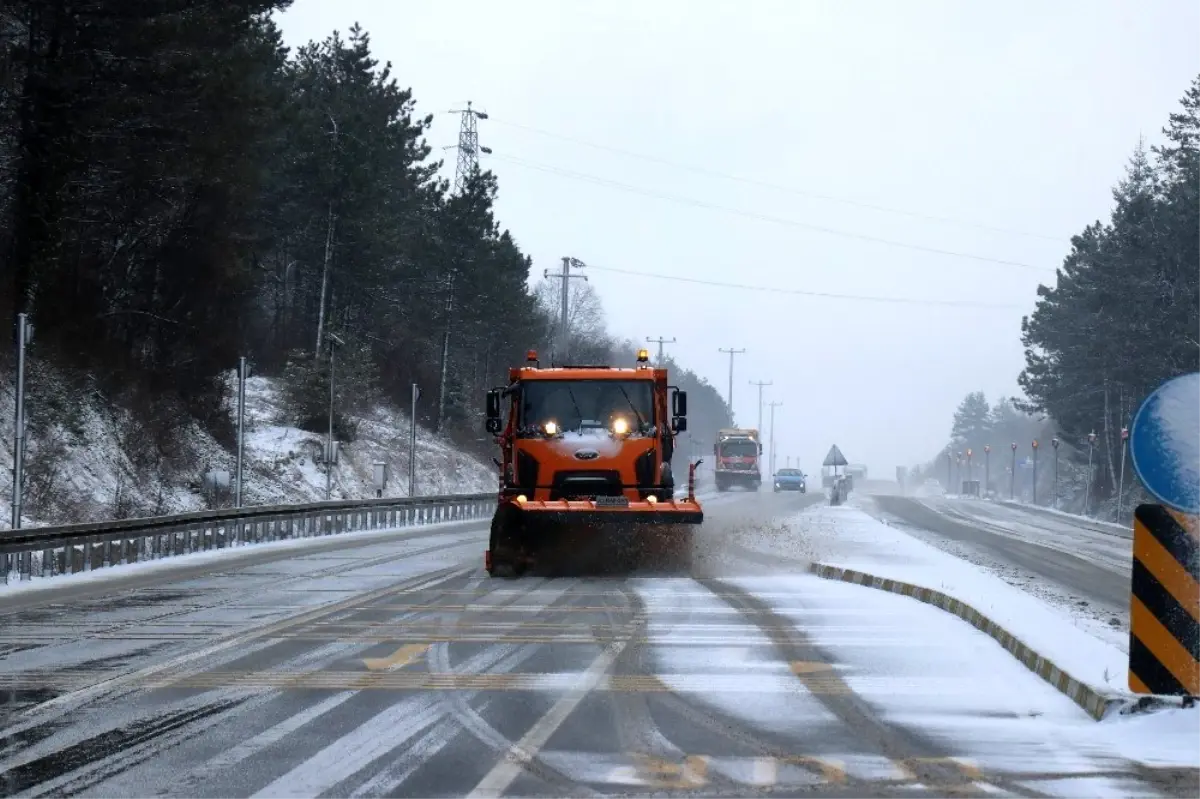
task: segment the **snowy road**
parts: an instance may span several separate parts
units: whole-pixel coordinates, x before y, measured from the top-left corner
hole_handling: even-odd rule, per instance
[[[814,577],[750,552],[740,544],[823,497],[733,493],[708,498],[691,573],[602,578],[489,580],[480,568],[486,530],[476,524],[407,532],[323,551],[265,553],[108,583],[103,581],[8,597],[0,619],[0,794],[114,796],[586,796],[674,790],[694,795],[888,795],[1149,796],[1194,794],[1196,775],[1131,762],[1074,704],[1029,673],[988,637],[948,614],[909,599]]]
[[[1072,609],[1074,614],[1086,618],[1100,635],[1104,626],[1111,630],[1110,640],[1116,644],[1127,638],[1132,540],[1108,526],[1081,524],[1066,516],[1027,510],[1019,507],[977,501],[936,498],[919,499],[895,496],[876,496],[864,501],[874,503],[876,514],[955,555],[969,559],[1054,604]]]

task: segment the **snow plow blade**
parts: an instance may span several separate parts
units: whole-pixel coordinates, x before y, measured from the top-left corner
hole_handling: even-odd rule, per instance
[[[693,500],[679,500],[652,502],[623,500],[616,498],[610,503],[601,498],[599,502],[592,500],[509,501],[505,504],[511,509],[531,520],[585,524],[592,523],[607,524],[656,525],[679,524],[701,524],[703,520],[703,511],[699,503]]]

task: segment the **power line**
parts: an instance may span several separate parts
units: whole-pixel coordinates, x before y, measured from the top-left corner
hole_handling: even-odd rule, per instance
[[[1003,310],[1014,310],[1026,308],[1018,305],[989,303],[967,300],[943,300],[897,297],[888,297],[822,292],[743,284],[677,276],[589,264],[590,268],[641,277],[733,289],[824,298],[902,304],[942,306]]]
[[[501,156],[492,154],[492,158],[523,167],[626,191],[641,195],[705,209],[729,213],[758,220],[874,243],[975,261],[989,263],[1042,272],[1053,272],[1053,268],[1038,266],[1021,262],[948,250],[903,242],[798,221],[724,206],[684,197],[652,191],[588,174],[510,156]]]
[[[1062,243],[1063,237],[987,225],[980,223],[884,206],[803,190],[788,186],[722,172],[694,165],[677,162],[655,156],[596,143],[518,123],[501,120],[492,120],[497,124],[518,129],[604,151],[696,173],[816,199],[925,220]]]

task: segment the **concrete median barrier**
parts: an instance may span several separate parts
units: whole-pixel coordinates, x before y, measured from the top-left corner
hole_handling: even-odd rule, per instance
[[[909,583],[854,570],[814,562],[810,567],[810,571],[821,578],[845,582],[907,596],[956,615],[996,641],[1015,658],[1050,685],[1070,699],[1096,720],[1103,719],[1114,706],[1127,703],[1125,698],[1107,694],[1073,677],[1047,658],[1035,651],[1010,632],[970,605],[939,591]]]

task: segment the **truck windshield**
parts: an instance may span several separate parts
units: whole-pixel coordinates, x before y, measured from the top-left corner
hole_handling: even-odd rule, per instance
[[[521,388],[521,407],[519,424],[523,427],[540,427],[552,420],[562,431],[577,431],[589,429],[608,429],[618,417],[625,419],[632,432],[654,424],[653,394],[651,380],[544,380],[524,382]]]
[[[720,455],[723,457],[735,457],[758,456],[758,448],[755,442],[748,440],[734,440],[723,442],[720,447]]]

